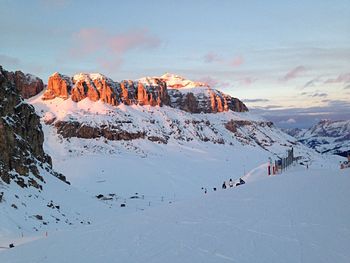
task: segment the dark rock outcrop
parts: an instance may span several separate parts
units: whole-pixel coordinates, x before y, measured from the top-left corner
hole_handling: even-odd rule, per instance
[[[74,121],[57,121],[53,124],[57,129],[57,133],[61,135],[62,137],[67,138],[74,137],[87,139],[98,138],[103,137],[109,140],[131,140],[145,138],[146,133],[139,131],[141,132],[130,132],[123,130],[119,129],[118,127],[108,126],[94,127]]]
[[[20,94],[23,98],[27,99],[38,94],[44,89],[44,85],[42,80],[39,78],[35,76],[30,74],[26,74],[20,71],[15,71],[17,72],[7,72],[7,80],[11,82],[16,88]]]
[[[183,92],[180,90],[175,89],[169,90],[169,94],[171,99],[171,103],[170,106],[176,108],[192,113],[213,113],[222,112],[230,110],[237,112],[244,112],[249,111],[245,104],[238,99],[218,91],[204,88],[203,92],[199,93],[187,92]]]
[[[0,65],[0,178],[6,183],[13,181],[22,187],[27,187],[32,186],[41,189],[44,182],[45,182],[39,171],[40,167],[55,176],[65,181],[65,177],[53,171],[52,168],[51,157],[44,153],[43,146],[44,137],[39,117],[35,113],[34,107],[24,102],[19,93],[18,89],[13,81],[14,73],[4,71]]]

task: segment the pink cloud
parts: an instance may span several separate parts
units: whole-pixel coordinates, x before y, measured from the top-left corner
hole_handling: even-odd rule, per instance
[[[246,85],[250,85],[256,81],[257,79],[258,78],[246,77],[242,79],[241,78],[240,83]]]
[[[203,56],[204,62],[209,63],[218,62],[222,61],[222,58],[217,54],[213,52],[208,52],[207,54]]]
[[[129,50],[141,48],[150,49],[158,47],[161,43],[160,39],[154,36],[150,35],[148,30],[147,29],[143,29],[141,30],[137,30],[131,31],[118,35],[112,36],[109,40],[108,38],[108,43],[111,49],[115,52],[119,53],[123,53]]]
[[[350,81],[350,72],[348,73],[340,74],[337,78],[329,79],[324,82],[326,83],[349,83]]]
[[[243,64],[244,62],[244,60],[242,56],[237,56],[231,59],[229,58],[224,57],[214,52],[209,52],[202,57],[202,58],[205,63],[217,63],[226,66],[232,67],[234,68],[239,66]]]
[[[297,77],[301,74],[306,71],[306,68],[303,66],[298,66],[294,68],[288,72],[287,73],[287,74],[280,79],[283,81],[288,81]]]
[[[203,77],[198,80],[199,82],[203,82],[208,84],[210,87],[214,87],[219,84],[219,81],[218,80],[213,78],[209,76],[205,76],[207,77]]]
[[[123,33],[115,34],[110,34],[103,30],[96,28],[85,28],[73,34],[74,47],[70,49],[70,55],[76,58],[92,57],[96,58],[96,61],[103,67],[107,69],[118,67],[122,64],[123,56],[130,51],[142,49],[152,49],[160,46],[161,40],[149,33],[149,30],[145,29],[141,29],[131,30]]]
[[[236,57],[234,57],[230,62],[229,60],[228,64],[230,67],[234,67],[234,68],[239,66],[243,64],[244,62],[244,61],[243,57],[239,56]]]
[[[225,88],[230,86],[232,85],[228,82],[224,82],[217,79],[213,78],[209,76],[206,76],[199,79],[198,80],[199,82],[203,82],[208,84],[211,88]]]
[[[80,31],[73,34],[73,41],[74,41],[76,45],[70,50],[71,55],[72,55],[79,58],[82,57],[87,56],[93,53],[98,51],[100,49],[104,49],[105,47],[105,42],[107,38],[106,33],[98,29],[94,28],[84,28],[86,29],[81,29]]]

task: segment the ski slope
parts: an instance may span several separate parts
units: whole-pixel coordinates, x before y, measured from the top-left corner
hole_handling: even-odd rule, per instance
[[[100,224],[88,226],[72,231],[62,231],[0,253],[0,262],[16,263],[25,262],[86,262],[212,262],[329,262],[346,263],[350,261],[350,212],[349,199],[350,175],[348,170],[331,170],[323,168],[313,168],[307,169],[303,166],[296,166],[277,176],[267,177],[264,173],[264,164],[261,167],[247,173],[248,181],[245,185],[200,195],[186,200],[172,202],[144,210],[140,210],[119,217],[111,218]]]

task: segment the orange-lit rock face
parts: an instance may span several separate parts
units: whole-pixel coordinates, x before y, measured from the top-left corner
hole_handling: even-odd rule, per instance
[[[212,112],[220,112],[227,111],[228,109],[227,102],[222,97],[217,94],[215,94],[212,90],[210,94],[210,98],[211,108]]]
[[[169,101],[170,101],[169,95],[167,92],[167,86],[165,82],[161,80],[157,79],[156,85],[148,86],[143,86],[145,85],[139,82],[137,88],[137,99],[139,104],[142,105],[161,106],[165,105],[169,105]]]
[[[73,101],[77,102],[83,99],[88,98],[93,101],[96,101],[100,99],[99,93],[93,82],[81,80],[78,80],[74,85],[74,86],[71,93],[71,97]]]
[[[47,89],[44,94],[42,98],[43,100],[47,100],[52,99],[58,97],[65,99],[69,98],[69,93],[71,88],[70,84],[67,79],[68,78],[64,78],[61,74],[56,73],[50,77],[48,81]]]
[[[148,105],[150,104],[149,101],[148,95],[146,90],[143,84],[142,83],[138,83],[137,90],[137,95],[138,103],[141,105]]]
[[[96,87],[100,94],[100,100],[106,103],[110,104],[114,106],[118,105],[117,96],[117,95],[114,89],[113,89],[104,79],[100,81],[98,80],[94,80],[94,83]]]
[[[214,89],[210,89],[208,85],[198,82],[192,82],[188,80],[183,80],[184,84],[170,83],[172,88],[168,90],[168,86],[166,78],[145,78],[138,81],[125,80],[119,83],[112,80],[98,73],[89,74],[83,73],[77,74],[71,79],[56,72],[49,78],[47,90],[43,96],[44,100],[52,99],[56,97],[60,97],[66,99],[70,96],[73,101],[78,102],[86,98],[95,101],[100,100],[104,102],[115,106],[122,102],[126,105],[132,105],[137,104],[141,105],[160,106],[168,105],[171,107],[176,108],[193,113],[213,113],[231,110],[236,111],[248,111],[247,107],[239,100]],[[177,79],[182,80],[182,78],[177,76]],[[195,88],[193,93],[190,88]],[[174,89],[175,86],[181,89]],[[74,86],[72,80],[73,78]]]

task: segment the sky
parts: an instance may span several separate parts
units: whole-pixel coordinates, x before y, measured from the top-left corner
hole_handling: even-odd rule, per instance
[[[136,79],[146,76],[159,76],[167,72],[176,73],[190,79],[208,82],[211,86],[242,100],[253,112],[257,112],[284,128],[295,127],[306,128],[322,119],[350,119],[350,0],[325,0],[285,1],[281,0],[181,1],[146,1],[42,0],[32,1],[0,0],[0,63],[6,70],[19,70],[39,76],[46,82],[49,76],[56,71],[69,75],[81,72],[100,72],[117,81],[125,79]]]

